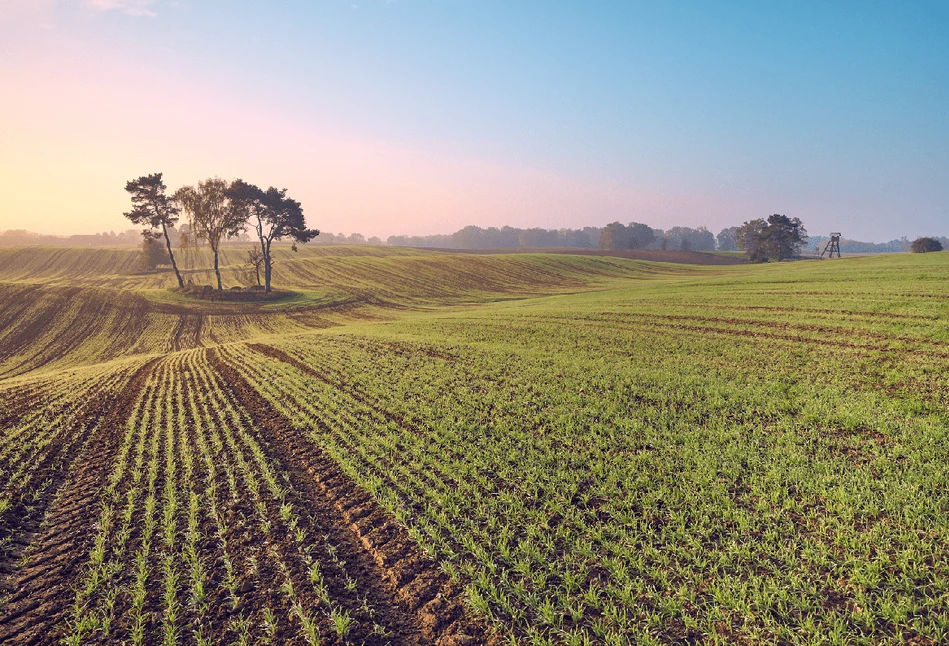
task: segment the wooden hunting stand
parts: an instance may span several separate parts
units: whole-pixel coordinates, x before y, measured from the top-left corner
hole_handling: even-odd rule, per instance
[[[835,253],[839,259],[841,256],[839,242],[841,236],[841,232],[832,232],[830,235],[830,239],[826,244],[820,256],[821,260],[823,258],[825,253],[829,251],[829,258],[833,258]]]

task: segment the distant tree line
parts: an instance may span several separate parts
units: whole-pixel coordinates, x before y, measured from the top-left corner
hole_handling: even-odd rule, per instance
[[[883,253],[903,253],[912,251],[913,241],[906,236],[886,242],[877,243],[841,238],[839,243],[842,253],[864,254]],[[819,235],[810,237],[806,249],[819,252],[830,237]],[[943,248],[949,247],[949,238],[938,236],[932,236],[931,239],[938,241]]]
[[[603,229],[598,242],[598,248],[606,250],[643,249],[693,251],[714,251],[716,247],[716,237],[705,227],[694,228],[686,227],[674,227],[667,230],[655,229],[642,223],[630,222],[627,226],[617,221],[609,224]]]
[[[319,235],[320,231],[307,228],[300,203],[286,196],[286,189],[269,188],[265,190],[239,179],[230,182],[217,178],[210,178],[192,186],[184,186],[170,196],[159,172],[128,181],[125,190],[130,193],[133,209],[123,215],[134,223],[145,226],[143,252],[147,262],[154,263],[158,254],[156,248],[163,245],[179,286],[184,288],[184,282],[175,257],[171,235],[183,210],[187,216],[190,236],[179,234],[179,248],[201,240],[207,244],[213,254],[213,266],[219,291],[223,289],[219,260],[221,244],[228,239],[241,236],[249,226],[255,232],[259,248],[250,254],[249,261],[255,265],[258,277],[263,269],[265,290],[270,293],[273,263],[271,254],[273,242],[285,238],[304,243]]]
[[[92,247],[133,244],[138,244],[141,240],[140,230],[136,229],[131,229],[117,233],[113,231],[100,233],[63,236],[37,233],[22,229],[0,231],[0,246],[40,245],[61,246],[88,246]]]
[[[717,248],[715,236],[705,228],[674,227],[667,230],[655,229],[644,224],[632,222],[627,225],[615,222],[603,227],[585,227],[581,229],[569,229],[519,228],[507,226],[485,228],[469,225],[454,233],[423,236],[392,235],[386,241],[388,245],[427,248],[470,249],[559,248],[580,248],[612,250],[636,249],[713,251]]]
[[[502,249],[556,247],[579,248],[596,248],[602,229],[597,227],[588,227],[581,229],[554,229],[532,228],[524,229],[507,226],[485,228],[469,225],[454,233],[424,236],[390,236],[386,241],[388,245],[395,246],[430,248],[471,249]]]
[[[325,232],[322,232],[320,236],[315,241],[316,244],[324,245],[329,244],[338,244],[361,245],[365,244],[374,245],[380,245],[384,244],[383,240],[376,236],[372,236],[367,239],[362,233],[354,233],[348,236],[343,233],[334,234]]]

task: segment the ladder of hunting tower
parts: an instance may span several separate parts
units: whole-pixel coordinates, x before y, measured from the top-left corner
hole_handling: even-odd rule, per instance
[[[832,232],[830,235],[830,239],[826,244],[820,256],[821,260],[823,258],[825,253],[829,252],[829,258],[833,258],[835,253],[839,259],[841,256],[839,242],[841,235],[839,232]]]

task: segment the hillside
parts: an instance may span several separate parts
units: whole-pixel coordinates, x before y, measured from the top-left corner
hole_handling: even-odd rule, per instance
[[[268,304],[250,305],[205,302],[167,290],[176,284],[171,270],[147,273],[137,270],[137,253],[130,249],[46,248],[0,249],[0,376],[19,374],[42,367],[62,367],[94,363],[131,355],[173,351],[245,339],[264,334],[301,332],[359,320],[391,319],[401,310],[418,310],[532,295],[600,288],[611,281],[689,275],[695,269],[607,258],[545,255],[487,256],[456,255],[367,247],[307,248],[296,255],[283,248],[277,256],[274,285],[298,292],[293,299]],[[225,253],[222,264],[226,284],[237,282],[240,271]],[[212,281],[208,270],[187,272],[200,283]]]
[[[949,562],[949,327],[949,253],[716,267],[666,264],[620,258],[543,254],[489,255],[318,249],[280,257],[278,280],[300,293],[298,299],[265,305],[197,303],[166,291],[167,275],[136,275],[120,250],[30,250],[0,251],[0,557],[5,573],[0,638],[49,635],[73,641],[186,639],[334,643],[943,643],[947,638]]]

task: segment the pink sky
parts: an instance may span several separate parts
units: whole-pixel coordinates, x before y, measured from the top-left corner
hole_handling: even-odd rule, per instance
[[[0,158],[0,229],[24,228],[45,233],[83,233],[130,228],[121,214],[130,207],[123,183],[144,173],[163,172],[170,189],[214,176],[282,187],[302,203],[311,225],[326,231],[374,235],[448,233],[468,224],[558,227],[598,225],[636,213],[649,213],[652,225],[661,226],[684,211],[727,213],[733,205],[710,195],[666,194],[638,186],[568,175],[553,169],[470,155],[454,142],[430,143],[422,147],[340,131],[314,120],[288,114],[277,102],[214,90],[162,69],[111,57],[105,47],[78,40],[50,21],[52,2],[30,6],[14,3],[4,6],[3,28],[29,32],[30,47],[13,51],[13,60],[0,65],[0,83],[5,90]],[[130,13],[147,12],[149,3],[97,0],[99,8],[123,7]]]
[[[322,0],[318,2],[260,3],[223,0],[0,0],[0,229],[25,228],[44,233],[87,233],[130,228],[122,213],[131,207],[124,183],[144,174],[163,172],[170,190],[214,176],[283,188],[302,203],[310,225],[329,232],[371,235],[450,233],[464,226],[577,227],[636,221],[660,228],[707,225],[712,231],[777,212],[801,218],[812,235],[837,230],[864,241],[945,233],[949,131],[944,115],[949,88],[945,81],[948,13],[916,7],[877,7],[858,23],[844,4],[812,10],[789,3],[757,3],[738,9],[726,0],[690,3],[446,2],[439,0]]]

